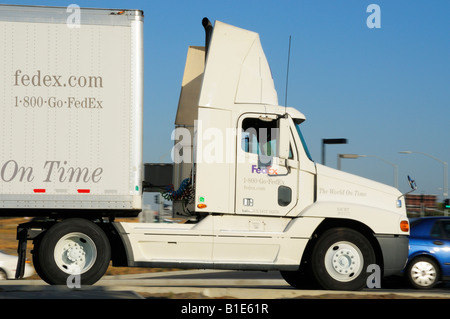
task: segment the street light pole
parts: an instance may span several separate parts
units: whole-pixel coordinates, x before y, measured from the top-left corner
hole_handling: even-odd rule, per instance
[[[322,139],[322,164],[325,165],[325,144],[347,144],[348,140],[344,138],[336,138],[332,139]]]
[[[398,165],[397,165],[386,160],[382,158],[375,155],[360,155],[360,157],[373,157],[378,159],[388,164],[389,165],[393,166],[394,172],[394,187],[397,188],[398,188]]]
[[[398,188],[398,165],[397,165],[386,160],[382,158],[375,155],[367,155],[347,154],[338,154],[338,168],[340,171],[341,167],[341,158],[354,159],[361,157],[373,157],[378,159],[394,167],[394,187],[397,188]]]
[[[337,169],[340,170],[341,170],[341,158],[352,159],[356,159],[360,157],[360,155],[354,154],[338,154],[338,160]]]

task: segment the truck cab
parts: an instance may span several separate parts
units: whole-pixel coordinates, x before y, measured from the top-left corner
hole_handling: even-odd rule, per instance
[[[130,266],[259,270],[280,270],[287,281],[297,288],[313,282],[327,289],[359,289],[366,285],[368,265],[378,265],[386,276],[402,270],[407,259],[408,249],[408,234],[406,213],[400,192],[394,188],[317,164],[313,161],[301,132],[301,125],[307,118],[295,108],[279,105],[269,65],[264,54],[258,34],[216,21],[207,47],[189,47],[174,130],[174,187],[181,190],[173,194],[175,217],[186,217],[186,223],[169,225],[117,223],[118,230],[128,242]]]

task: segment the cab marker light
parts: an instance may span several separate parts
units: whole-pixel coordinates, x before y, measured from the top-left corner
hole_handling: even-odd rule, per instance
[[[205,208],[208,206],[205,204],[198,204],[197,207],[200,208]]]
[[[409,230],[409,222],[405,220],[404,220],[400,222],[400,229],[404,232],[408,232]]]

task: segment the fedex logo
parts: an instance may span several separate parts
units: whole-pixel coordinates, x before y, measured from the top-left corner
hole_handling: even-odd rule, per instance
[[[278,175],[277,170],[278,169],[275,169],[270,166],[262,168],[258,168],[256,165],[252,165],[252,173],[263,174]]]

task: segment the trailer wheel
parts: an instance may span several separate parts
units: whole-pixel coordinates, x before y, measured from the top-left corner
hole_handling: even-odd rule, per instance
[[[324,289],[335,290],[360,290],[365,286],[368,275],[365,271],[370,264],[375,264],[376,260],[374,250],[367,238],[360,233],[354,230],[346,228],[334,228],[327,231],[320,236],[313,250],[312,257],[312,267],[315,278]]]
[[[37,272],[43,280],[50,284],[57,285],[68,285],[68,279],[74,278],[79,274],[80,284],[87,285],[95,284],[104,274],[108,268],[111,257],[111,250],[108,238],[101,228],[91,221],[83,219],[74,218],[65,220],[52,226],[43,236],[41,240],[35,245],[33,252],[33,261]]]

